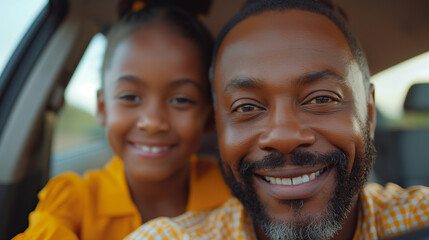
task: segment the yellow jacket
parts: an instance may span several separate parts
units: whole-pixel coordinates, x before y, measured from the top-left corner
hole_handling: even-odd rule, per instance
[[[93,240],[114,240],[121,239],[139,227],[142,223],[140,215],[131,198],[126,181],[122,162],[118,157],[114,157],[103,169],[88,171],[83,178],[73,173],[65,173],[49,181],[45,188],[39,194],[39,202],[36,208],[29,216],[29,228],[23,233],[16,236],[13,240],[34,239],[57,239],[66,240],[70,239]],[[224,182],[216,162],[212,159],[193,156],[191,159],[190,182],[187,211],[210,209],[218,206],[231,197],[230,191]]]

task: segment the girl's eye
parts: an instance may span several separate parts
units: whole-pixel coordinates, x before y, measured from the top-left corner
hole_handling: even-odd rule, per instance
[[[246,113],[258,110],[260,109],[259,107],[249,104],[245,104],[240,106],[235,109],[235,112],[242,113]]]
[[[174,104],[181,105],[193,104],[195,103],[194,101],[187,98],[181,97],[176,97],[178,98],[174,98],[170,101]]]
[[[316,97],[312,99],[311,99],[309,103],[312,104],[324,104],[334,102],[338,101],[337,100],[331,97],[325,96],[318,96],[320,97]]]
[[[119,99],[123,101],[130,102],[137,102],[141,100],[142,99],[138,96],[134,94],[127,94],[119,96]]]

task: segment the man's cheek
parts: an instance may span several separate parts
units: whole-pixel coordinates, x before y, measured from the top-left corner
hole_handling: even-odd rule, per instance
[[[219,146],[221,153],[223,159],[228,161],[228,162],[237,157],[235,156],[239,154],[240,150],[238,146],[237,141],[239,140],[238,136],[234,135],[235,131],[225,128],[226,129],[221,129],[219,133],[218,134],[219,142]]]
[[[351,170],[353,165],[353,159],[355,159],[356,155],[357,148],[359,147],[361,135],[359,127],[355,126],[359,122],[354,121],[353,118],[347,117],[348,115],[337,116],[334,121],[330,121],[329,123],[319,124],[310,127],[317,132],[320,137],[321,135],[323,139],[319,139],[319,147],[321,142],[325,142],[326,148],[333,148],[330,150],[339,150],[345,153],[348,157],[347,170],[349,174]]]
[[[219,147],[220,153],[223,167],[226,173],[231,175],[231,173],[236,180],[241,181],[241,177],[239,173],[239,165],[240,161],[246,154],[246,147],[243,147],[245,143],[243,139],[243,134],[236,130],[232,128],[218,128],[219,132],[218,131]]]

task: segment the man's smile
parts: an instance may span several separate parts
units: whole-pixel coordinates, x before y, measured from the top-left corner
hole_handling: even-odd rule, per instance
[[[289,185],[297,185],[305,183],[311,181],[315,179],[325,172],[327,169],[327,167],[320,170],[312,172],[308,174],[303,174],[299,176],[293,177],[277,177],[263,176],[264,179],[268,182],[272,184]]]
[[[287,169],[283,171],[278,170],[266,171],[263,174],[255,173],[255,182],[257,188],[262,188],[264,192],[266,192],[273,197],[279,200],[286,200],[307,199],[317,195],[320,190],[325,188],[326,182],[335,182],[335,175],[335,168],[328,166],[321,166],[317,167],[302,167],[291,169]]]

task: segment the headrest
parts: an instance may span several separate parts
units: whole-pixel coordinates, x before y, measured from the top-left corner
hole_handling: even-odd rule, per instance
[[[429,83],[416,83],[418,84],[413,84],[410,88],[406,96],[404,104],[404,110],[407,111],[429,111]]]

